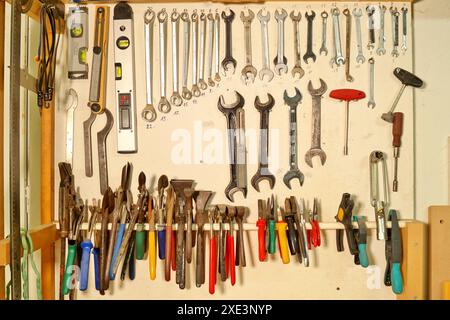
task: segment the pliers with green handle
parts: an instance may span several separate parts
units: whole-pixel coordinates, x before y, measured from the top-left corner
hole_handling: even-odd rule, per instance
[[[276,213],[275,202],[273,194],[267,201],[267,205],[266,207],[267,213],[266,218],[267,224],[266,233],[266,239],[269,239],[268,240],[266,244],[267,246],[267,250],[269,254],[275,254],[276,250],[276,218],[275,220]]]

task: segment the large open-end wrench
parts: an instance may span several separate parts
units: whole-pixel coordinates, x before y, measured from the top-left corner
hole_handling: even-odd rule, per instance
[[[241,72],[241,79],[247,86],[249,83],[253,83],[257,75],[257,69],[253,66],[252,61],[252,54],[251,31],[251,24],[255,16],[253,12],[249,8],[247,16],[244,11],[241,11],[240,17],[244,25],[245,47],[245,65]]]
[[[269,155],[269,115],[275,103],[275,101],[272,95],[268,94],[268,101],[265,103],[261,103],[259,96],[256,97],[254,102],[255,108],[259,111],[260,115],[260,135],[259,162],[258,169],[254,176],[252,177],[251,182],[256,191],[260,192],[259,183],[264,180],[267,180],[271,189],[273,189],[276,180],[274,175],[269,171],[269,165],[268,161]]]
[[[367,46],[368,50],[373,50],[375,47],[375,17],[374,19],[375,11],[375,7],[371,5],[370,5],[366,7],[366,11],[368,15],[369,35],[369,41]]]
[[[385,18],[386,6],[382,5],[381,4],[379,9],[380,15],[380,20],[379,39],[379,44],[377,50],[377,54],[381,56],[386,54],[385,43]]]
[[[338,66],[341,66],[345,64],[345,59],[343,55],[340,31],[340,23],[339,19],[340,15],[340,10],[337,8],[333,8],[332,12],[333,20],[334,39],[335,45],[336,54],[335,61]]]
[[[173,84],[173,93],[170,99],[171,104],[176,105],[174,106],[179,106],[183,103],[183,99],[179,93],[179,84],[178,80],[179,74],[179,25],[180,15],[175,8],[171,15],[172,35],[172,60],[173,66],[172,65]]]
[[[361,18],[363,14],[361,8],[355,8],[352,13],[354,17],[355,21],[355,25],[357,37],[357,45],[358,53],[356,59],[357,63],[362,64],[366,61],[363,50],[362,37],[362,33]]]
[[[406,7],[402,7],[401,12],[402,10],[402,15],[403,19],[402,24],[402,45],[401,47],[403,52],[406,52],[407,50],[407,35],[408,25],[407,21],[408,13],[408,8]]]
[[[322,44],[319,52],[321,56],[323,53],[326,57],[328,55],[327,42],[327,32],[328,14],[325,10],[321,13],[322,21]]]
[[[219,82],[221,81],[220,72],[219,74],[220,64],[220,59],[219,55],[220,51],[220,16],[218,12],[217,11],[214,17],[215,22],[214,27],[214,58],[215,64],[214,62],[215,71],[214,81]]]
[[[141,114],[142,118],[146,121],[151,122],[155,121],[157,117],[156,111],[153,105],[153,40],[153,29],[155,17],[155,12],[150,8],[145,11],[144,17],[144,27],[145,49],[145,57],[146,79],[146,105],[143,109]]]
[[[214,16],[210,11],[207,16],[208,24],[208,64],[207,62],[208,68],[208,84],[210,87],[214,87],[215,83],[213,79],[213,53],[214,43],[215,23]]]
[[[316,15],[314,11],[311,11],[311,14],[308,14],[308,12],[305,13],[305,19],[306,17],[308,23],[307,32],[307,50],[304,56],[303,57],[304,63],[308,64],[310,59],[312,59],[314,63],[316,60],[316,56],[313,51],[313,23]]]
[[[347,9],[344,9],[343,13],[346,18],[346,56],[345,61],[346,59],[346,80],[349,82],[353,82],[354,80],[350,73],[351,59],[350,60],[351,54],[351,38],[352,26],[351,22],[352,20],[350,12],[350,10],[346,8]]]
[[[198,34],[199,22],[199,18],[198,14],[196,10],[195,9],[192,15],[191,14],[192,28],[192,87],[191,91],[193,96],[198,97],[202,94],[201,93],[198,84],[198,66],[197,62],[198,56]]]
[[[290,163],[290,168],[288,172],[284,175],[283,181],[288,188],[291,189],[291,180],[298,178],[301,187],[304,181],[304,177],[303,173],[299,170],[298,166],[297,145],[297,106],[301,103],[302,99],[302,95],[299,89],[295,87],[296,94],[291,98],[285,89],[284,96],[284,100],[285,104],[289,106],[289,117],[290,129],[289,133],[290,141],[290,151],[289,155]]]
[[[206,34],[206,20],[207,16],[202,9],[200,16],[200,21],[199,42],[199,79],[198,84],[201,90],[206,90],[208,86],[205,80],[205,75],[204,71],[205,67],[205,56]]]
[[[270,68],[269,63],[270,65],[269,58],[269,43],[268,26],[268,22],[270,19],[270,12],[267,11],[264,16],[262,8],[257,15],[259,21],[261,25],[262,57],[262,67],[259,72],[259,76],[260,80],[267,78],[268,83],[273,79],[274,75],[273,71]]]
[[[188,87],[189,60],[190,42],[190,19],[187,10],[184,10],[181,14],[181,18],[183,22],[183,62],[182,85],[182,98],[186,100],[190,100],[192,98],[192,94]]]
[[[303,78],[305,72],[302,67],[301,64],[302,63],[301,54],[300,37],[299,24],[301,20],[301,13],[295,14],[295,10],[290,13],[290,17],[293,23],[294,33],[294,48],[295,64],[291,71],[292,75],[294,78],[298,73],[299,79]]]
[[[305,155],[305,161],[312,169],[313,165],[312,162],[312,158],[316,156],[320,156],[321,164],[324,165],[326,161],[326,156],[325,152],[321,148],[321,102],[323,94],[327,91],[327,85],[324,80],[320,79],[321,86],[317,89],[314,89],[311,80],[308,85],[308,90],[312,97],[312,140],[311,147]]]
[[[159,35],[160,73],[160,91],[161,95],[159,104],[158,105],[158,110],[163,113],[170,113],[171,107],[166,95],[167,60],[167,27],[168,15],[165,9],[163,9],[158,13],[159,29]]]
[[[393,49],[391,53],[392,57],[396,58],[397,57],[399,56],[399,49],[398,51],[399,43],[399,17],[400,13],[399,13],[397,8],[395,7],[391,7],[390,9],[391,17],[392,31]]]
[[[242,122],[239,112],[241,111],[245,103],[244,98],[236,91],[236,101],[231,104],[225,104],[224,98],[221,94],[218,101],[218,109],[225,115],[227,123],[227,129],[228,143],[230,167],[230,181],[228,185],[225,189],[225,196],[232,202],[234,201],[233,196],[236,192],[241,191],[246,198],[247,192],[247,186],[242,184],[239,180],[238,171],[238,161],[237,156],[238,152],[237,147],[237,140],[240,138],[236,136],[241,134]]]
[[[283,8],[280,13],[277,9],[275,12],[275,18],[277,22],[278,38],[277,51],[277,55],[274,60],[275,69],[275,73],[279,75],[283,73],[287,73],[288,69],[287,64],[287,59],[284,54],[285,35],[284,34],[284,22],[287,16],[287,13]]]
[[[223,11],[221,15],[225,23],[226,33],[226,41],[225,56],[221,63],[223,70],[225,76],[231,75],[235,73],[237,62],[233,57],[232,42],[232,23],[235,17],[234,11],[230,9],[228,16],[226,12],[227,11]]]

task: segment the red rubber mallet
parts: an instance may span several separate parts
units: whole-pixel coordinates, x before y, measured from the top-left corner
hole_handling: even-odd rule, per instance
[[[351,101],[358,101],[365,98],[366,94],[362,91],[357,90],[353,89],[337,89],[339,90],[334,90],[330,92],[330,97],[334,99],[346,102],[345,119],[345,138],[344,151],[344,155],[348,155],[348,145],[349,123],[349,106]]]

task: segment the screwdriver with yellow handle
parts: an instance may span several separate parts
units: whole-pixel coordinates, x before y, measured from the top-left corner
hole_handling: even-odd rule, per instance
[[[156,244],[155,221],[155,216],[153,211],[154,207],[154,201],[153,197],[150,197],[148,207],[148,212],[149,232],[148,241],[149,263],[150,280],[155,280],[156,276]]]
[[[288,264],[290,261],[289,251],[288,247],[287,236],[287,223],[282,220],[281,217],[283,213],[283,209],[278,207],[277,212],[277,225],[276,223],[278,238],[280,253],[282,261],[284,264]]]

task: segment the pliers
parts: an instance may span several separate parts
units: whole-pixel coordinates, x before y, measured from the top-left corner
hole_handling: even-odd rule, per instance
[[[356,221],[358,224],[358,228],[355,232],[355,236],[358,246],[359,253],[358,256],[360,265],[364,268],[367,268],[369,265],[368,257],[366,249],[367,239],[367,228],[363,217],[359,216],[353,216],[353,221]]]
[[[98,248],[93,250],[92,235],[95,229],[97,221],[99,208],[100,206],[94,198],[93,205],[88,207],[91,214],[90,219],[89,217],[88,231],[87,235],[84,240],[81,244],[82,252],[81,266],[80,285],[80,291],[85,291],[88,287],[89,269],[90,257],[91,249],[94,255],[95,288],[99,291],[99,273]],[[87,201],[85,205],[87,208]]]
[[[310,216],[309,221],[311,225],[311,230],[308,230],[307,234],[308,238],[308,249],[311,249],[311,244],[314,248],[319,247],[320,247],[321,243],[321,239],[320,228],[318,220],[318,202],[316,198],[314,198],[313,209],[313,210]]]
[[[291,204],[294,215],[297,228],[298,237],[300,241],[300,247],[305,267],[309,267],[309,258],[307,242],[307,232],[305,216],[305,204],[303,198],[299,204],[299,208],[297,211],[297,203],[295,197],[291,196]]]
[[[386,286],[392,286],[392,289],[395,294],[401,294],[403,291],[403,283],[401,270],[402,254],[402,245],[400,229],[396,210],[390,210],[388,216],[388,221],[391,220],[391,229],[387,229],[387,238],[385,244],[386,266],[384,278],[384,282]]]
[[[345,231],[347,237],[347,241],[350,253],[355,257],[355,264],[359,264],[359,259],[357,259],[359,252],[354,234],[352,222],[352,211],[354,207],[354,202],[351,198],[351,195],[347,193],[344,193],[341,200],[337,214],[335,217],[336,221],[341,223],[344,225]],[[336,229],[336,239],[337,251],[340,252],[344,251],[343,238],[343,229]]]
[[[286,197],[285,202],[284,212],[282,215],[284,220],[287,224],[287,235],[288,243],[291,255],[297,255],[297,258],[300,263],[302,262],[302,256],[299,245],[297,235],[295,228],[295,215],[292,209],[291,199]],[[294,202],[294,210],[296,210],[296,205]]]
[[[276,251],[276,218],[275,220],[276,213],[274,196],[273,195],[267,200],[267,204],[266,209],[267,209],[266,222],[266,238],[268,239],[267,244],[267,250],[270,254],[274,254]]]

